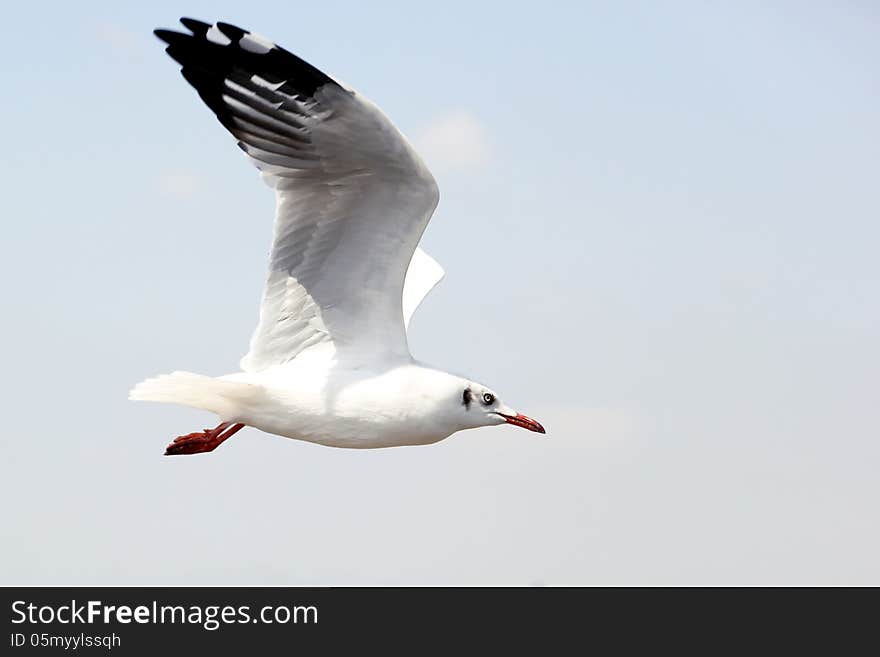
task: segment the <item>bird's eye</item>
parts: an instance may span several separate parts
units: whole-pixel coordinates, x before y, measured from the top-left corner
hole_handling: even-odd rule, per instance
[[[495,396],[490,393],[484,393],[482,397],[483,401],[485,405],[489,405],[493,404],[495,400]]]

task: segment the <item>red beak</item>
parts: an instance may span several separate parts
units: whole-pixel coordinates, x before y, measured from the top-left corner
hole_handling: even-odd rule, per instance
[[[545,434],[546,432],[542,425],[535,420],[524,415],[518,414],[514,416],[498,413],[507,423],[530,430],[531,431]]]

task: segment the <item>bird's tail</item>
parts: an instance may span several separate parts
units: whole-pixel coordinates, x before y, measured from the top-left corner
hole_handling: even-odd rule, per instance
[[[147,379],[136,385],[129,393],[129,400],[149,401],[171,403],[203,409],[214,413],[224,419],[236,418],[243,407],[247,406],[260,391],[260,386],[244,382],[212,377],[181,371],[176,372]]]

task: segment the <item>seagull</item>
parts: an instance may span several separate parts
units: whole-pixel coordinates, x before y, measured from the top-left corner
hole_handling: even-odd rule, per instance
[[[411,357],[406,334],[414,310],[445,274],[441,266],[417,245],[440,198],[435,180],[412,146],[377,106],[357,92],[264,37],[223,22],[212,24],[181,18],[189,33],[158,29],[153,33],[167,45],[166,52],[181,65],[181,73],[230,133],[276,195],[274,237],[257,326],[238,373],[215,377],[179,371],[145,380],[130,390],[129,399],[180,404],[213,412],[221,421],[215,428],[179,436],[166,449],[166,456],[211,452],[246,425],[276,435],[338,448],[374,448],[433,444],[461,430],[506,423],[544,434],[546,430],[535,420],[511,409],[487,386],[426,365]]]

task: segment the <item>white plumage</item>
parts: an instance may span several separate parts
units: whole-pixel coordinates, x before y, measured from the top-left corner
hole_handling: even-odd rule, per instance
[[[542,432],[540,424],[505,407],[487,387],[414,362],[405,336],[410,317],[426,294],[444,277],[443,269],[417,245],[439,199],[436,182],[410,144],[375,105],[267,39],[221,22],[213,25],[182,18],[192,35],[157,29],[156,35],[168,43],[167,52],[182,65],[182,73],[231,133],[277,195],[274,239],[258,324],[239,373],[217,378],[182,372],[149,379],[133,388],[130,399],[179,403],[215,412],[223,422],[217,429],[180,437],[166,453],[209,452],[244,424],[284,436],[340,447],[380,447],[435,442],[461,429],[507,422]]]

